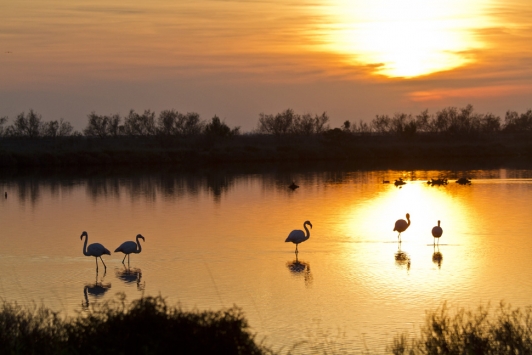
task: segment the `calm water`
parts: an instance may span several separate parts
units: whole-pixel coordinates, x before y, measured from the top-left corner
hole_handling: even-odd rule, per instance
[[[532,282],[528,269],[532,248],[529,222],[532,215],[532,170],[498,169],[467,171],[360,171],[278,172],[254,174],[173,173],[80,178],[4,178],[0,180],[0,192],[8,191],[8,198],[0,198],[0,297],[24,304],[41,303],[72,316],[89,305],[111,299],[120,291],[131,301],[143,295],[163,295],[172,304],[180,303],[185,309],[217,309],[237,305],[243,309],[254,331],[275,349],[287,349],[302,341],[310,342],[297,349],[306,353],[308,347],[381,351],[397,332],[411,331],[424,322],[425,311],[433,309],[446,300],[450,305],[474,308],[489,301],[496,305],[501,299],[520,307],[531,304]],[[132,255],[129,270],[122,265],[123,253],[104,256],[108,272],[96,274],[94,258],[82,255],[81,231],[88,231],[89,242],[100,242],[112,251],[125,240],[132,240],[139,232],[146,238],[141,254]],[[283,242],[292,229],[302,229],[305,219],[313,223],[310,239],[301,245],[297,263],[293,244]],[[441,174],[454,179],[463,175],[474,178],[471,186],[462,186],[453,182],[439,187],[426,185],[426,180]],[[408,212],[411,216],[411,225],[398,245],[394,223]],[[444,231],[439,248],[434,248],[431,230],[440,219]],[[402,177],[408,182],[401,189],[381,181]],[[287,187],[293,179],[302,187],[293,192]]]

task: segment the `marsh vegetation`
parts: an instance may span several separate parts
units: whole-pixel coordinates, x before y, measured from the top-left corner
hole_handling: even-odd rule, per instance
[[[93,304],[89,310],[79,313],[74,317],[67,318],[42,306],[24,307],[4,301],[0,306],[0,352],[6,354],[82,354],[109,353],[124,354],[128,353],[147,354],[165,353],[194,354],[205,353],[228,354],[256,354],[297,353],[305,347],[316,353],[331,353],[317,344],[295,344],[291,349],[277,350],[261,341],[252,332],[242,311],[235,306],[219,311],[186,311],[177,306],[170,306],[162,296],[141,298],[126,305],[124,295],[118,295],[115,299],[99,304]],[[393,354],[532,354],[532,308],[520,309],[501,302],[498,307],[480,306],[475,310],[449,308],[445,302],[435,310],[427,311],[425,323],[415,332],[397,334],[387,347],[387,352]],[[332,353],[349,354],[354,352],[346,350],[339,344],[328,344],[328,348],[333,348]],[[373,353],[370,348],[365,353]]]
[[[62,120],[45,122],[40,115],[32,110],[18,115],[10,126],[8,117],[0,118],[0,166],[142,165],[183,165],[240,162],[344,160],[351,161],[376,160],[429,160],[464,159],[468,160],[522,158],[532,156],[532,110],[522,113],[508,110],[503,121],[498,115],[478,113],[469,105],[463,108],[449,107],[432,114],[426,110],[417,115],[398,113],[392,116],[378,115],[369,122],[359,121],[357,125],[346,120],[340,128],[330,128],[328,115],[297,114],[291,108],[276,114],[260,114],[256,129],[250,132],[241,132],[240,127],[230,127],[216,115],[209,121],[203,121],[197,113],[182,113],[175,110],[164,110],[157,115],[149,109],[140,114],[132,110],[126,116],[89,114],[87,125],[82,132],[75,131],[70,123]]]

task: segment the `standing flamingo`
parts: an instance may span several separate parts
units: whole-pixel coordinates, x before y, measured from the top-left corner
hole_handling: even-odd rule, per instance
[[[433,237],[436,238],[438,238],[438,246],[439,244],[439,239],[442,235],[443,231],[441,227],[440,226],[440,220],[438,220],[438,225],[434,227],[433,226],[432,233]],[[435,241],[435,239],[434,240],[434,244],[436,244]]]
[[[96,261],[96,270],[98,273],[98,264],[97,260],[98,256],[100,258],[105,269],[106,271],[106,266],[102,258],[100,257],[104,254],[111,255],[110,251],[103,246],[103,245],[99,243],[95,243],[91,244],[87,247],[88,239],[88,233],[84,230],[79,239],[83,239],[83,237],[86,237],[83,248],[83,254],[87,256],[94,256]]]
[[[123,252],[125,255],[123,260],[122,262],[123,264],[127,255],[128,258],[128,265],[129,263],[129,254],[134,253],[140,253],[142,249],[139,240],[140,237],[145,242],[145,238],[140,234],[139,233],[136,237],[136,242],[131,241],[127,241],[121,244],[115,251],[116,252]]]
[[[298,244],[305,241],[310,238],[310,233],[306,226],[308,224],[312,229],[312,225],[310,221],[305,221],[304,224],[304,228],[306,232],[306,236],[305,233],[301,230],[293,230],[289,235],[285,241],[286,242],[291,242],[297,245],[295,250],[296,256],[298,253]]]
[[[408,212],[406,215],[407,222],[406,220],[400,219],[395,222],[395,226],[393,230],[393,231],[397,231],[399,232],[398,236],[398,240],[401,241],[400,237],[401,233],[405,231],[410,225],[410,216]]]

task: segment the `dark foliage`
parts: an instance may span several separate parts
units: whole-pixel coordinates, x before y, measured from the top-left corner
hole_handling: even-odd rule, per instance
[[[514,309],[502,302],[493,313],[489,305],[485,307],[481,306],[474,311],[459,309],[452,315],[445,303],[435,311],[427,313],[425,325],[421,327],[419,335],[413,338],[406,334],[397,336],[387,350],[396,355],[408,354],[412,355],[431,354],[478,354],[493,355],[516,354],[532,354],[532,308],[528,307],[523,311],[518,308]]]
[[[122,295],[120,298],[94,307],[85,313],[80,313],[75,319],[62,319],[55,313],[42,307],[29,310],[15,304],[3,303],[0,307],[0,353],[5,354],[145,354],[270,354],[272,351],[256,342],[240,309],[235,307],[220,311],[184,311],[178,307],[170,307],[162,297],[147,297],[134,301],[127,306]]]

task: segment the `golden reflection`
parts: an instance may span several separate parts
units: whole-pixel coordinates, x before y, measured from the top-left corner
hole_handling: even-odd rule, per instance
[[[400,241],[398,244],[398,249],[396,253],[394,255],[395,262],[397,266],[404,267],[406,266],[407,270],[410,270],[411,264],[411,260],[409,255],[405,252],[401,250],[401,246],[402,244]]]
[[[307,286],[311,284],[313,280],[313,276],[310,269],[310,264],[306,262],[298,260],[297,253],[295,261],[287,262],[287,267],[292,275],[298,277],[302,276]]]
[[[436,246],[434,246],[434,249],[432,257],[432,262],[438,266],[438,268],[441,268],[441,265],[443,260],[443,256],[439,249],[439,245],[436,250]]]
[[[478,0],[457,1],[437,0],[433,1],[413,0],[396,1],[384,0],[334,0],[328,11],[334,25],[326,28],[326,49],[338,53],[345,54],[349,61],[357,65],[361,64],[374,67],[375,73],[391,77],[414,77],[459,67],[474,61],[471,50],[485,47],[474,31],[490,25],[486,2]]]

